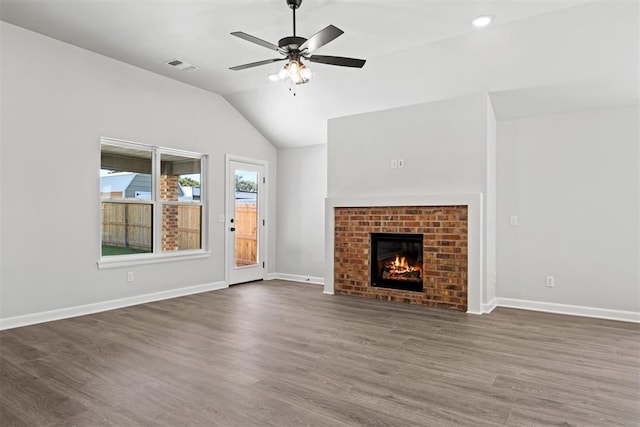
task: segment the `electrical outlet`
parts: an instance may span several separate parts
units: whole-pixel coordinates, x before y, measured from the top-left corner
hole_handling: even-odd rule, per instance
[[[552,276],[546,276],[545,280],[545,284],[547,287],[551,287],[551,288],[555,287],[555,278]]]
[[[510,225],[513,226],[518,226],[518,217],[514,215],[513,215],[511,216],[510,217]]]
[[[134,282],[134,272],[127,272],[127,282]]]
[[[399,159],[398,158],[397,163],[398,168],[404,168],[405,164],[404,159]]]

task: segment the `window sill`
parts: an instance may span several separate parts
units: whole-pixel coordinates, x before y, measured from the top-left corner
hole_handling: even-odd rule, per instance
[[[211,256],[211,252],[207,251],[186,251],[178,253],[169,253],[158,255],[153,254],[135,255],[122,255],[102,258],[97,261],[97,265],[100,270],[105,269],[126,267],[150,264],[201,259],[207,258]]]

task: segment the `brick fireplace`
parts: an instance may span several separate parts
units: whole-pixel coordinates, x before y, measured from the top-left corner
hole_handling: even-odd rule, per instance
[[[458,310],[476,314],[482,314],[486,308],[482,301],[484,293],[485,273],[483,268],[485,244],[484,240],[483,197],[482,193],[460,193],[452,194],[340,197],[328,197],[325,203],[325,260],[324,293],[329,294],[338,294],[377,299],[397,301]],[[424,271],[420,273],[424,279],[422,292],[393,289],[371,286],[371,255],[370,241],[372,233],[392,234],[397,233],[418,234],[422,237],[423,257],[420,262]]]
[[[358,207],[336,207],[334,213],[334,275],[333,279],[334,293],[432,306],[467,311],[468,277],[468,208],[464,205],[457,206],[386,206]],[[371,251],[371,236],[379,233],[399,235],[405,234],[422,237],[422,255],[420,262],[422,285],[412,291],[376,286],[372,286]]]

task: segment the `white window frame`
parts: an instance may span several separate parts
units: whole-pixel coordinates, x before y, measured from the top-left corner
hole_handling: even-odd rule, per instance
[[[114,268],[157,263],[175,260],[179,261],[187,259],[198,259],[210,257],[211,253],[209,249],[208,232],[208,199],[206,195],[208,156],[200,153],[104,137],[100,138],[100,154],[103,144],[141,150],[150,151],[152,156],[152,182],[151,201],[143,200],[127,200],[119,201],[115,203],[148,204],[152,206],[152,252],[147,253],[111,256],[102,256],[102,224],[100,218],[103,199],[99,196],[98,211],[99,236],[98,247],[99,258],[97,264],[99,269]],[[160,182],[161,158],[162,154],[179,156],[189,158],[200,159],[201,164],[200,177],[200,200],[196,202],[164,201],[160,200]],[[162,251],[162,210],[163,205],[178,205],[201,206],[200,236],[201,244],[201,249],[170,251]],[[100,194],[100,185],[98,180],[98,194]]]

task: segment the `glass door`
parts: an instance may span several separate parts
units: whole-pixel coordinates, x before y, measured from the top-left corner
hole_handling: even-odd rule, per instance
[[[228,207],[226,216],[229,235],[229,284],[233,284],[263,279],[265,270],[263,245],[264,241],[265,218],[263,212],[263,196],[266,183],[263,165],[230,160],[228,181],[229,191]]]

